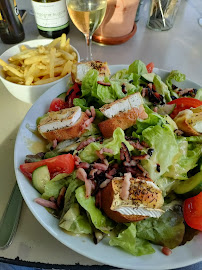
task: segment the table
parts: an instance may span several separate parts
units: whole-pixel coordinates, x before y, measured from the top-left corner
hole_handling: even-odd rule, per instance
[[[168,70],[177,69],[186,74],[188,79],[189,78],[202,86],[201,66],[202,60],[202,27],[198,24],[198,20],[202,15],[202,0],[197,0],[193,1],[189,0],[182,0],[179,12],[174,26],[171,30],[163,32],[156,32],[146,28],[146,21],[148,17],[148,12],[149,0],[145,0],[140,14],[140,18],[137,24],[137,32],[129,41],[121,45],[107,46],[101,46],[93,42],[92,49],[94,59],[106,61],[110,64],[129,64],[136,59],[140,59],[146,63],[153,61],[156,67]],[[15,264],[47,268],[59,268],[74,269],[78,268],[78,264],[82,265],[81,269],[113,269],[113,267],[104,266],[80,255],[63,245],[51,236],[38,222],[34,217],[25,204],[23,204],[22,211],[17,233],[11,246],[5,250],[0,250],[0,261],[7,262]],[[16,135],[20,124],[27,112],[31,106],[18,100],[14,97],[5,89],[4,85],[0,81],[0,118],[1,122],[0,137],[0,165],[1,163],[0,216],[1,216],[6,205],[15,181],[15,175],[13,165],[13,154]],[[24,21],[25,37],[25,41],[38,38],[42,38],[38,32],[33,15],[28,14]],[[84,36],[71,24],[69,36],[71,43],[81,53],[81,58],[85,56]],[[3,44],[0,40],[0,54],[4,52],[10,45]],[[202,264],[197,264],[196,269],[202,269]],[[191,266],[183,269],[193,269]]]

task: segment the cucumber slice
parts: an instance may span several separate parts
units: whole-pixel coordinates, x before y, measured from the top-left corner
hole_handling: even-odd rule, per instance
[[[61,173],[55,176],[55,177],[50,180],[53,182],[58,181],[68,176],[68,174],[66,173]]]
[[[196,195],[200,193],[202,190],[202,171],[199,172],[193,176],[179,184],[174,190],[175,193],[178,194],[183,194],[183,196],[187,197],[191,197]]]
[[[39,167],[36,169],[34,171],[32,175],[32,181],[34,188],[40,192],[41,194],[44,193],[46,183],[50,181],[50,174],[48,168],[48,166],[46,165]]]
[[[65,92],[61,93],[61,94],[56,97],[59,98],[64,101],[65,101],[66,93],[67,92]]]

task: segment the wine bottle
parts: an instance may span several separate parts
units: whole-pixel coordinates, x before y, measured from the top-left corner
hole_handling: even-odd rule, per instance
[[[66,0],[32,0],[32,4],[36,22],[38,30],[40,34],[41,35],[48,38],[56,38],[62,35],[62,33],[66,33],[66,35],[69,31],[69,20],[67,8],[66,4]]]
[[[0,0],[0,36],[2,41],[7,44],[13,44],[18,43],[24,40],[25,36],[21,18],[16,4],[16,0]]]

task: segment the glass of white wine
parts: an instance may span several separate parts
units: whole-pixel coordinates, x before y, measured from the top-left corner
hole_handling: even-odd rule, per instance
[[[89,61],[92,60],[92,54],[91,50],[92,36],[96,29],[99,27],[103,20],[105,15],[107,4],[107,0],[67,0],[67,6],[69,14],[70,17],[75,26],[84,34],[86,41],[87,54],[86,57],[85,61]]]

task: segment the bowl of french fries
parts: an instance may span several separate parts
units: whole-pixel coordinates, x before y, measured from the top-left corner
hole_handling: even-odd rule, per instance
[[[73,64],[80,61],[80,57],[78,51],[70,44],[70,40],[66,36],[66,34],[62,34],[62,36],[53,40],[49,39],[41,39],[33,40],[21,43],[10,48],[0,56],[0,77],[3,83],[9,92],[18,99],[24,102],[33,104],[39,97],[53,85],[62,80],[68,82],[72,67]]]

